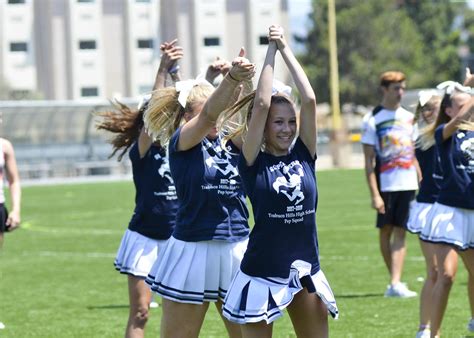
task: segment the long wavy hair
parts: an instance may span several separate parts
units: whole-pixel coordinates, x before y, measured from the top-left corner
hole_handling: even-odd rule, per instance
[[[178,101],[179,94],[175,87],[167,87],[153,92],[146,111],[143,118],[145,127],[147,131],[154,139],[159,140],[161,144],[166,144],[176,129],[178,129],[183,122],[185,113],[192,112],[193,106],[197,103],[205,102],[215,89],[209,84],[200,83],[194,86],[191,90],[188,96],[184,108]]]
[[[144,112],[147,108],[147,102],[139,109],[132,109],[126,105],[116,100],[112,102],[113,110],[108,111],[98,112],[95,114],[102,120],[96,124],[96,129],[108,131],[116,135],[109,141],[113,147],[113,151],[109,157],[110,158],[114,156],[117,152],[121,151],[118,156],[118,161],[122,160],[123,156],[138,138],[143,127],[143,116]]]
[[[422,106],[419,102],[415,111],[415,121],[418,125],[420,131],[420,135],[416,142],[417,147],[422,148],[424,151],[434,145],[435,141],[433,135],[427,131],[430,130],[430,125],[436,121],[431,122],[427,121],[424,116],[424,113],[430,111],[434,114],[439,112],[442,99],[440,96],[434,95]]]

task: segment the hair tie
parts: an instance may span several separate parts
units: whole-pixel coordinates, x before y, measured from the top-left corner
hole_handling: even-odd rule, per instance
[[[277,94],[278,93],[283,93],[286,95],[290,97],[291,96],[292,88],[289,86],[278,80],[274,79],[273,81],[272,88],[272,96]]]
[[[453,81],[445,81],[439,84],[438,84],[436,88],[441,90],[445,90],[445,94],[452,95],[456,90],[465,93],[472,94],[472,90],[471,87],[468,87],[464,86],[457,82]]]

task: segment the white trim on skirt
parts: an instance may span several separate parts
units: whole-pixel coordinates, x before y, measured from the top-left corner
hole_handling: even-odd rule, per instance
[[[407,230],[415,234],[420,234],[427,223],[427,217],[429,213],[433,206],[433,203],[428,203],[413,201],[410,206],[409,217],[407,224]]]
[[[451,244],[462,250],[465,250],[469,248],[474,248],[474,210],[458,208],[444,205],[436,202],[430,211],[427,217],[427,225],[422,231],[420,235],[421,239],[429,242]]]
[[[259,322],[265,320],[267,325],[283,315],[283,310],[290,305],[295,295],[305,287],[311,292],[320,297],[325,304],[329,312],[333,318],[337,319],[339,314],[334,295],[328,282],[322,270],[320,270],[315,274],[311,276],[311,264],[305,261],[297,260],[291,266],[289,278],[264,277],[253,277],[246,274],[239,270],[232,283],[224,302],[223,311],[223,316],[229,320],[241,324]]]
[[[224,299],[230,284],[239,267],[248,243],[248,238],[237,242],[213,241],[187,242],[171,237],[165,250],[158,261],[154,264],[145,282],[150,285],[151,289],[162,297],[176,302],[198,304],[205,302],[213,302]]]
[[[160,240],[152,239],[132,230],[127,229],[122,239],[114,261],[115,269],[122,273],[128,274],[145,279],[158,257],[158,254],[164,250],[167,240]]]

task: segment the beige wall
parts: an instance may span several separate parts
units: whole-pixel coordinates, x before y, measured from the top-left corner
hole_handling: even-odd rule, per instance
[[[259,36],[265,36],[269,24],[280,23],[289,34],[287,0],[152,0],[148,3],[138,3],[134,0],[95,0],[93,4],[79,3],[75,0],[38,0],[30,3],[30,13],[34,18],[30,24],[32,45],[36,46],[35,53],[31,58],[32,70],[35,74],[32,89],[42,92],[46,99],[80,99],[82,87],[98,87],[99,97],[108,98],[115,96],[129,97],[135,96],[153,83],[160,56],[159,43],[177,37],[186,52],[181,64],[184,78],[195,77],[217,56],[231,60],[236,56],[241,45],[247,48],[249,58],[259,66],[263,62],[266,46],[259,43]],[[0,75],[12,72],[7,62],[9,56],[3,42],[0,47]],[[96,40],[96,50],[78,50],[79,40]],[[154,49],[137,48],[137,39],[153,39]],[[287,71],[277,59],[276,77],[287,82]],[[219,46],[204,46],[204,38],[219,38]],[[0,23],[0,39],[5,42],[11,32],[5,32],[5,25]],[[1,1],[0,6],[0,20],[4,22],[6,1]]]

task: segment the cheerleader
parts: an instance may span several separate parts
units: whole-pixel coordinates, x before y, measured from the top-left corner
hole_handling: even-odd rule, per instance
[[[237,168],[237,163],[240,144],[237,139],[222,144],[222,135],[216,128],[216,121],[221,113],[235,100],[243,82],[253,78],[255,66],[246,60],[243,48],[238,57],[233,60],[231,68],[216,89],[206,81],[192,80],[177,82],[175,87],[164,88],[153,94],[145,118],[146,126],[151,133],[164,142],[169,139],[169,152],[171,173],[175,183],[178,200],[178,208],[175,228],[164,253],[152,268],[146,281],[156,293],[162,297],[161,337],[198,337],[209,303],[214,302],[219,310],[235,272],[238,268],[247,245],[249,229],[246,202]],[[240,337],[240,327],[224,319],[225,325],[230,337]]]
[[[469,273],[469,284],[474,281],[474,155],[474,125],[472,121],[473,99],[469,93],[470,89],[452,81],[441,85],[446,87],[446,93],[443,98],[438,116],[432,127],[427,131],[427,135],[434,137],[443,175],[437,200],[428,214],[426,225],[421,232],[420,238],[425,241],[434,243],[434,254],[437,262],[438,272],[432,293],[431,308],[431,336],[439,337],[441,324],[447,304],[450,290],[457,271],[457,254],[459,253]],[[472,284],[467,289],[472,291]]]
[[[269,31],[269,45],[256,92],[237,103],[230,111],[236,113],[249,101],[251,114],[239,162],[239,170],[245,188],[253,207],[255,225],[250,236],[248,247],[238,272],[233,281],[225,300],[223,315],[231,321],[241,324],[243,337],[271,337],[273,321],[282,315],[283,309],[287,308],[297,336],[328,336],[327,314],[337,317],[338,311],[332,291],[320,267],[315,219],[315,212],[317,204],[317,193],[315,173],[316,145],[316,98],[308,79],[286,42],[281,26],[270,26]],[[297,120],[294,105],[287,95],[279,92],[272,95],[273,71],[276,51],[281,53],[301,95],[300,132],[296,138]]]
[[[442,178],[433,137],[427,137],[422,134],[418,139],[416,145],[415,154],[421,169],[422,178],[416,199],[411,205],[407,229],[411,232],[419,235],[426,223],[427,216],[438,196],[440,179]],[[434,244],[420,240],[420,245],[425,259],[427,275],[420,296],[420,323],[416,338],[428,338],[430,335],[430,321],[431,295],[433,287],[436,281],[437,271],[436,262],[434,252]],[[422,133],[428,125],[434,122],[439,110],[441,98],[435,90],[429,91],[420,91],[419,98],[415,114],[415,118],[417,129]]]
[[[114,262],[116,269],[121,273],[128,275],[128,288],[130,307],[128,320],[125,333],[125,337],[139,338],[144,336],[145,328],[149,315],[149,308],[152,294],[145,281],[153,263],[157,260],[158,256],[164,248],[174,226],[177,207],[177,201],[176,190],[170,174],[166,149],[158,142],[154,142],[143,127],[143,115],[148,105],[148,101],[141,105],[138,110],[133,110],[126,106],[117,102],[115,111],[99,113],[103,120],[96,127],[117,134],[112,141],[114,150],[111,156],[121,150],[119,161],[130,147],[129,155],[132,165],[133,179],[136,191],[135,200],[135,209],[127,230],[123,237]],[[176,80],[180,76],[172,70],[177,67],[177,62],[183,55],[182,48],[175,45],[177,40],[161,44],[162,57],[155,81],[154,89],[163,88],[168,74]]]

